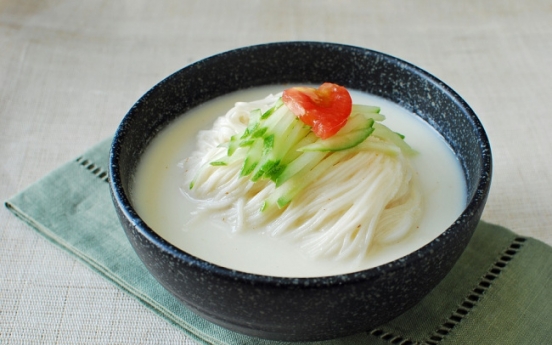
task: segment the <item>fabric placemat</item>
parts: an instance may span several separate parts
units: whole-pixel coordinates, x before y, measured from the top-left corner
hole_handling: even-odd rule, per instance
[[[375,329],[349,337],[320,342],[326,344],[500,344],[552,344],[552,248],[536,239],[519,236],[508,229],[481,221],[468,247],[447,277],[419,304],[394,320]],[[285,344],[280,342],[253,338],[232,332],[215,325],[194,314],[181,304],[152,277],[134,252],[119,223],[110,198],[107,173],[110,139],[106,139],[77,158],[65,164],[8,200],[5,205],[16,215],[45,237],[74,256],[198,342],[204,344]]]

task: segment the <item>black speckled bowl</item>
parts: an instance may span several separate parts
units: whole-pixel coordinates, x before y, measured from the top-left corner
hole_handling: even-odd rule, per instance
[[[235,331],[258,337],[283,340],[317,340],[339,337],[371,329],[396,317],[417,303],[444,278],[465,248],[481,216],[491,183],[491,151],[487,137],[479,120],[463,99],[438,79],[410,64],[390,56],[362,48],[325,43],[303,42],[286,42],[254,46],[231,51],[202,60],[178,71],[155,86],[132,107],[116,132],[110,157],[110,183],[114,204],[121,222],[132,245],[148,269],[159,282],[193,311],[214,323]],[[415,113],[441,133],[455,152],[463,168],[468,189],[467,206],[458,219],[435,240],[408,256],[378,267],[350,274],[317,278],[281,278],[243,273],[214,265],[187,254],[166,242],[144,223],[133,207],[132,194],[133,173],[142,153],[152,138],[175,118],[203,102],[232,91],[263,85],[289,83],[306,83],[319,84],[329,81],[386,98]]]

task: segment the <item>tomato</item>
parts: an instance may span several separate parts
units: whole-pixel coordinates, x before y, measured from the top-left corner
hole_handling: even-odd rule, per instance
[[[332,83],[324,83],[318,89],[310,87],[295,87],[284,90],[282,98],[284,104],[303,122],[307,125],[312,127],[312,130],[318,138],[326,139],[337,133],[346,123],[352,109],[352,100],[350,95],[346,88]]]

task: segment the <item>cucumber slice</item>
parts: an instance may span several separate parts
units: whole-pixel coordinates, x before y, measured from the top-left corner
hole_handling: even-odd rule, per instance
[[[374,130],[373,126],[375,119],[359,114],[348,120],[346,125],[338,132],[333,136],[327,139],[320,139],[309,145],[299,148],[299,151],[305,152],[314,151],[340,151],[354,147],[364,141]]]
[[[307,134],[300,140],[291,147],[287,154],[282,161],[283,164],[288,164],[304,153],[298,149],[300,148],[313,143],[320,139],[311,131],[309,126],[303,125],[307,130]]]
[[[390,142],[384,141],[376,141],[366,140],[352,149],[354,152],[367,151],[376,151],[387,155],[392,157],[396,157],[402,151],[399,147]]]
[[[279,118],[273,120],[273,128],[268,128],[263,137],[265,144],[263,155],[259,163],[252,173],[251,181],[255,182],[261,178],[268,178],[274,181],[285,168],[280,164],[295,144],[310,133],[310,127],[306,126],[294,115],[290,111],[282,112],[279,111],[272,116]]]
[[[402,136],[398,133],[394,132],[384,125],[377,122],[374,126],[374,136],[384,140],[389,141],[399,147],[404,154],[408,156],[412,156],[418,153],[413,149],[403,140],[404,136]]]
[[[261,117],[261,111],[260,109],[256,109],[249,112],[249,122],[247,127],[240,139],[244,139],[248,138],[251,134],[255,132],[259,126],[259,122]]]
[[[230,156],[232,156],[236,150],[240,145],[241,141],[240,142],[236,135],[232,135],[234,136],[231,136],[230,140],[228,143],[227,155]]]
[[[307,171],[311,169],[327,156],[327,152],[315,151],[313,152],[305,152],[290,163],[286,167],[280,174],[276,179],[276,187],[278,187],[284,183],[292,177],[298,174],[302,171]]]
[[[350,153],[346,152],[334,152],[323,156],[322,160],[316,160],[316,164],[313,165],[309,164],[295,174],[281,186],[275,189],[275,190],[266,201],[261,210],[265,210],[272,205],[276,205],[281,209],[291,202],[293,198],[305,188],[321,176],[330,168]],[[305,153],[302,156],[311,154],[309,153]],[[320,152],[312,152],[315,153],[322,153]]]
[[[310,127],[306,126],[299,120],[295,116],[290,113],[293,118],[293,120],[288,128],[275,138],[273,149],[268,152],[265,157],[265,163],[272,164],[268,167],[263,166],[263,168],[266,172],[265,177],[275,181],[276,179],[283,170],[280,166],[287,156],[294,145],[310,133]]]
[[[268,118],[269,117],[284,104],[281,98],[279,98],[274,105],[274,106],[267,110],[260,118],[263,120]]]
[[[353,104],[352,109],[352,114],[359,113],[374,113],[379,114],[381,110],[382,109],[378,106],[367,105],[357,104]]]
[[[257,139],[250,148],[248,152],[246,157],[245,157],[241,172],[240,171],[240,176],[246,176],[250,174],[255,168],[258,164],[262,156],[263,150],[263,140]]]

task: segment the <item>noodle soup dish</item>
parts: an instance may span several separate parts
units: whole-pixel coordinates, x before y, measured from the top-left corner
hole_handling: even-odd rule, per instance
[[[389,321],[415,305],[444,278],[466,247],[483,211],[491,180],[491,154],[488,139],[477,117],[461,97],[434,76],[406,62],[368,49],[327,43],[305,42],[284,42],[242,48],[216,55],[181,69],[152,88],[130,109],[115,134],[110,157],[110,188],[115,209],[132,246],[151,274],[192,312],[231,331],[267,339],[301,341],[332,339],[368,330]]]
[[[315,179],[313,167],[301,183],[308,177],[314,181],[298,194],[294,202],[270,212],[260,210],[264,201],[279,192],[274,181],[259,181],[260,187],[240,175],[245,160],[252,150],[252,145],[245,146],[243,157],[230,166],[210,166],[203,179],[195,177],[201,168],[197,165],[212,163],[219,152],[225,158],[230,137],[246,127],[241,121],[252,122],[250,116],[257,108],[267,108],[278,100],[285,85],[255,88],[222,96],[188,112],[157,135],[143,155],[137,169],[133,190],[136,210],[143,220],[168,242],[194,256],[226,268],[257,274],[284,277],[316,277],[356,272],[396,260],[420,248],[441,234],[464,210],[466,197],[465,184],[460,163],[442,137],[430,126],[417,117],[389,101],[359,92],[350,91],[355,104],[377,104],[382,123],[401,133],[416,152],[412,157],[396,157],[395,151],[386,152],[378,147],[359,151],[357,146],[335,153],[347,156],[362,153],[366,157],[355,157],[325,169],[323,175]],[[400,194],[398,187],[403,183],[413,190]],[[363,143],[382,143],[374,136]],[[208,118],[212,120],[207,128],[202,127]],[[194,178],[196,188],[188,188]],[[388,187],[375,188],[377,184]]]

